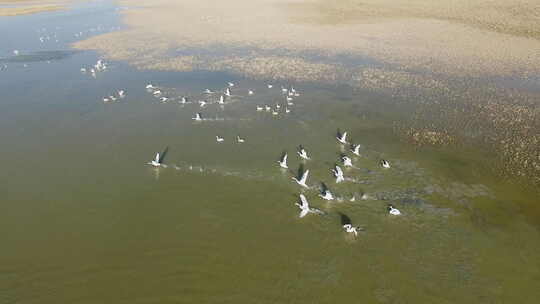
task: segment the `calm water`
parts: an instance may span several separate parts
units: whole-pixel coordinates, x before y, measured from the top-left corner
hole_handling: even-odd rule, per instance
[[[0,64],[8,65],[0,73],[0,129],[2,170],[0,174],[0,303],[331,303],[345,300],[356,303],[536,303],[540,297],[540,237],[538,230],[540,219],[535,196],[491,176],[480,152],[457,150],[415,150],[392,135],[392,122],[407,115],[408,108],[395,104],[390,97],[344,88],[301,83],[292,84],[301,92],[289,114],[274,115],[256,111],[256,105],[272,105],[283,99],[278,81],[271,90],[262,82],[214,72],[172,73],[137,71],[120,62],[109,62],[108,70],[93,77],[78,70],[93,65],[100,58],[93,52],[72,52],[68,46],[81,31],[86,36],[118,29],[117,9],[106,1],[77,5],[74,10],[0,19]],[[202,109],[196,104],[162,103],[143,88],[149,82],[160,86],[167,97],[187,96],[195,103],[204,89],[223,90],[229,80],[235,82],[233,96],[223,108],[211,103]],[[296,201],[301,189],[290,179],[301,163],[295,153],[297,145],[304,144],[313,158],[303,164],[311,172],[309,182],[314,189],[303,191],[313,206],[328,212],[325,216],[310,215],[299,220]],[[363,144],[362,157],[353,158],[356,168],[344,170],[349,182],[335,184],[329,170],[338,161],[342,149],[334,138],[337,129],[347,130],[354,141]],[[340,211],[366,230],[357,239],[352,238],[341,231]],[[344,201],[328,203],[317,197],[320,182],[324,182]],[[145,165],[157,152],[166,149],[165,168],[155,169]],[[103,103],[102,98],[124,88],[128,95],[117,103]],[[290,173],[279,170],[276,161],[283,151],[289,152]],[[402,217],[388,217],[385,207],[390,202],[403,212]],[[392,168],[384,171],[377,164],[382,157],[391,161]],[[200,123],[190,120],[197,111],[209,119]],[[247,139],[242,145],[233,141],[237,134]],[[216,134],[226,138],[222,144],[215,143]],[[57,35],[42,43],[38,37]],[[357,199],[362,192],[369,196],[368,200]],[[253,96],[246,95],[249,88],[256,92]],[[347,199],[356,193],[356,202]]]

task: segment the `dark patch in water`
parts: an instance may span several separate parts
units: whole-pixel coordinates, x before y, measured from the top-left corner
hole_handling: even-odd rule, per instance
[[[0,58],[0,63],[23,63],[34,62],[51,61],[55,61],[64,59],[68,58],[81,51],[77,51],[69,50],[70,51],[62,50],[58,50],[56,51],[40,51],[8,57]]]

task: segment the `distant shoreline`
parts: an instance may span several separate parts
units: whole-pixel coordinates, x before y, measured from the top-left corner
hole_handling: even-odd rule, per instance
[[[0,6],[0,17],[6,17],[13,16],[26,15],[38,13],[62,10],[67,8],[63,5],[67,0],[41,0],[37,1],[33,0],[0,0],[0,5],[4,5],[4,7]]]

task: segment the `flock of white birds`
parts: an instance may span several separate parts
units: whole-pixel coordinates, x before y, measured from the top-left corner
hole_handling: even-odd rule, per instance
[[[189,101],[186,96],[172,97],[167,95],[164,89],[152,84],[147,84],[145,87],[149,94],[163,102],[176,102],[182,104],[198,104],[201,109],[213,104],[218,105],[222,107],[229,103],[229,99],[236,95],[231,94],[236,84],[229,82],[226,87],[216,92],[206,88],[202,94],[203,98],[195,102]],[[291,112],[291,109],[294,105],[294,98],[300,96],[300,93],[293,87],[288,88],[282,87],[281,92],[284,102],[273,105],[257,105],[255,109],[257,111],[269,112],[273,115],[286,114]],[[326,213],[319,209],[311,207],[305,195],[300,193],[298,202],[295,203],[300,209],[299,217],[302,218],[311,213],[321,215]],[[348,133],[338,131],[336,139],[341,146],[343,151],[345,146],[350,146],[350,152],[357,156],[361,156],[361,145],[348,142]],[[298,176],[293,176],[292,180],[298,184],[302,189],[314,189],[308,184],[309,170],[303,170],[303,165],[299,170]],[[342,214],[342,226],[345,232],[357,236],[359,231],[363,230],[361,227],[353,226],[348,217]],[[343,170],[337,163],[331,171],[336,183],[347,182]],[[318,196],[322,199],[328,201],[332,201],[338,199],[324,184]],[[158,153],[154,157],[148,164],[157,168],[162,167],[167,167],[163,162],[163,156]],[[306,161],[310,161],[311,157],[306,149],[301,144],[296,153],[301,160]],[[283,170],[288,170],[288,155],[285,151],[277,162],[279,167]],[[340,160],[343,167],[348,168],[355,168],[352,158],[346,155],[342,155]],[[401,215],[401,211],[389,204],[387,208],[389,215],[396,216]],[[195,122],[200,122],[205,120],[204,116],[202,112],[196,112],[192,118]],[[390,161],[382,159],[379,164],[382,169],[391,169]],[[218,144],[224,142],[226,138],[216,135],[215,138]],[[244,143],[246,139],[237,135],[235,139],[237,143]],[[254,90],[248,88],[247,95],[255,95]],[[118,91],[118,97],[125,96],[124,91]],[[356,198],[354,195],[349,200],[355,202]],[[268,83],[267,88],[272,89],[273,85]],[[368,199],[364,193],[360,199]],[[105,98],[111,99],[111,96]]]

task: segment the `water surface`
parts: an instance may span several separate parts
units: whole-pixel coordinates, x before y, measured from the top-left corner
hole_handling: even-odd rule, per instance
[[[0,217],[0,303],[199,303],[210,302],[245,303],[325,303],[342,301],[385,303],[533,303],[540,297],[538,213],[534,196],[490,174],[482,153],[469,149],[414,149],[393,134],[393,122],[407,116],[411,109],[380,93],[309,83],[286,83],[246,79],[225,73],[202,71],[187,73],[137,71],[121,62],[108,62],[108,69],[95,75],[80,72],[81,67],[90,68],[100,57],[93,52],[72,52],[68,44],[77,39],[76,32],[91,35],[118,29],[117,8],[105,1],[78,5],[67,11],[0,19],[0,36],[9,38],[1,47],[3,69],[0,73],[0,127],[2,171],[0,175],[1,210]],[[347,130],[352,140],[362,144],[362,157],[353,158],[356,168],[345,170],[348,182],[335,184],[329,170],[349,148],[340,146],[334,138],[337,129]],[[284,103],[280,88],[293,85],[301,92],[290,112],[277,115],[256,111],[256,105]],[[301,163],[295,153],[297,145],[305,145],[313,159],[303,164],[310,172],[311,190],[302,190],[290,179]],[[222,108],[214,103],[200,109],[198,99],[214,100],[218,97],[201,95],[203,89],[223,90],[229,81],[234,82],[233,95]],[[303,191],[313,205],[328,214],[298,219],[297,196]],[[342,232],[339,211],[366,229],[356,240]],[[324,182],[344,201],[328,203],[317,197],[319,183]],[[146,165],[156,152],[166,149],[165,168],[155,169]],[[159,86],[170,101],[162,103],[144,88],[149,82]],[[276,162],[282,151],[288,151],[290,171],[279,170]],[[128,95],[117,102],[104,103],[102,98],[123,89]],[[385,211],[389,202],[401,209],[403,217],[389,217]],[[59,41],[41,43],[38,37],[55,34]],[[383,158],[390,160],[392,168],[384,171],[377,163]],[[209,120],[195,122],[190,119],[199,111]],[[176,100],[185,95],[191,103],[182,106]],[[233,141],[237,134],[247,139],[242,145]],[[220,145],[215,140],[216,134],[226,138]],[[17,30],[7,36],[6,24]],[[370,199],[357,199],[364,192]],[[356,202],[347,201],[354,193]]]

